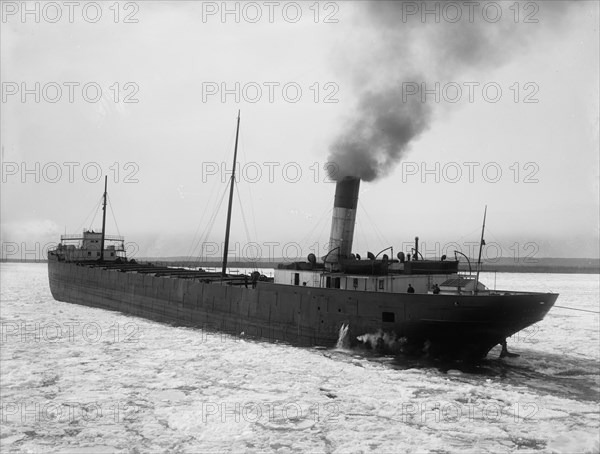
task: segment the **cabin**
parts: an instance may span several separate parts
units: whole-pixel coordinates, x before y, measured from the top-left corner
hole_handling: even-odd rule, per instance
[[[435,284],[439,285],[441,290],[443,284],[458,279],[465,280],[461,290],[465,290],[468,285],[468,279],[458,277],[458,261],[439,261],[431,260],[410,262],[402,263],[391,261],[383,266],[376,260],[355,260],[353,265],[344,267],[346,271],[331,271],[320,264],[308,262],[296,262],[289,264],[280,264],[274,272],[274,283],[278,284],[322,288],[327,288],[371,292],[396,293],[406,293],[409,284],[414,288],[416,293],[431,293]],[[448,292],[456,293],[456,286]]]
[[[61,240],[54,252],[55,252],[59,260],[74,262],[97,261],[101,258],[101,253],[102,233],[92,231],[84,230],[82,235],[62,235]],[[124,241],[123,237],[113,236],[105,236],[105,243],[103,260],[108,262],[125,258]]]

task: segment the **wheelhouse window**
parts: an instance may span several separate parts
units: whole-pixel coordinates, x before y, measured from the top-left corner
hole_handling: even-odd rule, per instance
[[[384,281],[385,280],[381,279],[379,281],[379,289],[382,290],[384,289]]]

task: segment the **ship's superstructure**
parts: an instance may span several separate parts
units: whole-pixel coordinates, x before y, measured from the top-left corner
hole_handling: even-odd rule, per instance
[[[360,179],[347,176],[336,183],[329,252],[320,260],[311,253],[305,261],[279,265],[272,280],[257,272],[247,275],[226,274],[225,260],[222,272],[210,272],[200,269],[176,268],[137,263],[124,257],[123,238],[105,236],[106,186],[104,196],[103,232],[84,231],[83,236],[63,236],[58,247],[48,253],[50,290],[57,300],[114,310],[172,323],[219,330],[234,334],[307,345],[336,346],[340,331],[347,332],[350,345],[356,345],[368,337],[391,340],[389,347],[460,357],[482,358],[498,343],[505,345],[506,338],[542,319],[557,299],[558,294],[489,290],[479,282],[479,275],[458,273],[458,259],[425,260],[419,251],[418,237],[410,254],[398,253],[395,258],[391,246],[376,255],[369,253],[365,259],[352,252]],[[231,217],[231,191],[228,224]],[[117,243],[105,247],[105,242]]]
[[[306,262],[298,262],[280,265],[275,271],[275,283],[300,286],[383,293],[406,293],[409,285],[418,293],[431,293],[436,289],[436,285],[446,294],[459,294],[477,289],[481,291],[487,289],[480,283],[476,283],[476,276],[458,276],[458,260],[447,261],[445,256],[437,260],[424,260],[418,249],[419,239],[415,237],[415,246],[411,254],[397,253],[397,259],[391,259],[385,252],[389,250],[393,258],[393,247],[386,248],[377,255],[368,252],[366,260],[352,252],[353,239],[360,184],[360,179],[353,177],[346,177],[337,182],[335,193],[328,255],[323,257],[323,263],[318,263],[315,256],[311,254]]]
[[[61,235],[61,241],[56,248],[52,252],[51,256],[57,260],[71,262],[97,262],[101,256],[101,252],[102,233],[92,231],[84,230],[81,235]],[[104,261],[109,262],[124,260],[126,257],[124,246],[124,238],[120,236],[111,236],[105,235],[105,241],[113,243],[105,246],[103,249],[103,257]]]

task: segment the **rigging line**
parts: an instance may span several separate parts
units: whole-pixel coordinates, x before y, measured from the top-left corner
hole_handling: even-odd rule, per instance
[[[360,236],[362,242],[365,247],[367,252],[370,250],[369,243],[368,239],[360,223],[356,223],[355,230],[355,234],[356,236]],[[353,242],[353,248],[354,248],[358,247]],[[359,199],[359,206],[361,205]]]
[[[299,243],[302,244],[305,242],[307,242],[311,239],[313,234],[316,230],[321,224],[325,218],[326,215],[330,215],[333,210],[333,208],[329,206],[322,212],[317,221],[314,225],[312,229],[301,239]],[[322,228],[321,226],[321,232],[322,230],[323,226]]]
[[[206,215],[210,211],[207,209],[202,211],[201,216],[191,242],[191,247],[188,254],[188,260],[191,260],[195,253],[195,250],[204,232],[198,236],[204,220]],[[217,203],[216,195],[217,197],[217,189],[219,186],[219,178],[215,178],[211,187],[209,196],[206,203],[207,207],[213,204],[213,199],[215,196],[214,202],[215,207]],[[229,185],[225,184],[224,191],[226,191]],[[219,169],[223,169],[222,165]]]
[[[116,217],[113,210],[112,206],[112,202],[109,195],[107,194],[107,203],[110,209],[117,232],[117,233],[120,237],[121,235],[117,222]]]
[[[208,227],[208,223],[207,225],[201,235],[195,234],[192,243],[189,253],[187,257],[187,261],[194,263],[198,262],[200,260],[194,260],[197,258],[196,253],[196,252],[198,248],[202,242],[205,232]],[[210,219],[207,222],[210,223]]]
[[[509,248],[505,248],[501,241],[497,238],[488,226],[486,226],[486,236],[489,235],[494,241],[496,243],[504,250],[505,249],[510,250]]]
[[[192,246],[189,251],[187,257],[190,262],[195,255],[196,249],[201,242],[204,230],[198,239],[197,242],[196,239],[200,230],[205,214],[210,210],[203,210],[202,215],[198,224],[195,232],[191,242]],[[206,206],[210,206],[215,191],[218,186],[218,179],[216,179],[211,188],[210,194],[206,204]],[[231,153],[232,145],[235,138],[235,130],[230,137],[229,145],[225,148],[228,150],[224,159],[228,159]],[[225,161],[220,162],[222,163],[217,163],[219,172],[216,174],[219,175],[222,170],[226,169],[226,165]],[[225,187],[225,191],[227,190],[228,186],[226,183]],[[216,205],[216,199],[215,202]]]
[[[370,249],[368,239],[365,234],[362,228],[356,230],[359,235],[360,235],[365,246],[367,251]]]
[[[480,233],[480,229],[481,228],[477,227],[470,232],[462,236],[457,240],[459,243],[460,245],[460,241],[461,241],[466,238],[471,236],[476,233]],[[486,226],[486,232],[489,230]],[[479,243],[478,241],[477,243]]]
[[[243,204],[240,195],[238,186],[237,185],[235,186],[237,197],[237,199],[240,206],[240,210],[242,217],[243,222],[247,241],[250,243],[251,241],[250,235],[243,207]]]
[[[489,234],[496,244],[500,246],[502,255],[497,258],[504,258],[511,259],[511,262],[516,262],[517,264],[521,264],[529,262],[530,260],[537,261],[537,258],[534,258],[534,255],[539,251],[534,247],[532,256],[527,254],[529,248],[525,246],[532,243],[525,243],[522,245],[518,243],[514,243],[507,246],[500,241],[486,225],[486,237]],[[522,251],[521,246],[523,246],[523,255],[520,255]],[[515,245],[517,246],[515,251]]]
[[[99,203],[101,202],[102,197],[100,197],[100,198],[97,203],[96,203],[92,209],[84,219],[83,221],[78,227],[76,231],[80,231],[83,226],[87,224],[87,220],[91,217],[93,213],[97,211]]]
[[[505,247],[496,237],[489,228],[490,227],[486,225],[485,232],[485,237],[490,237],[492,238],[493,242],[499,246],[501,255],[496,258],[500,259],[505,257],[504,255],[506,252],[508,257],[508,251],[510,251],[510,249]],[[487,257],[483,257],[485,258],[482,258],[482,263],[484,263]],[[486,241],[486,245],[491,244],[490,242]]]
[[[375,231],[375,232],[378,236],[380,241],[384,244],[391,244],[391,243],[387,241],[387,239],[383,237],[383,235],[377,226],[372,220],[369,214],[366,210],[364,206],[359,199],[359,205],[362,209],[363,211],[366,215],[369,221],[373,227]]]
[[[90,226],[88,230],[91,230],[94,222],[99,210],[99,206],[102,202],[103,196],[102,196],[96,207],[96,211],[93,217],[91,223],[90,221]]]
[[[497,258],[504,258],[511,259],[511,262],[515,262],[519,264],[536,262],[539,260],[535,256],[539,250],[539,245],[533,242],[526,242],[522,244],[515,242],[507,246],[496,237],[490,229],[486,225],[486,236],[489,234],[496,244],[500,246],[502,255]],[[529,245],[533,246],[533,250],[530,254],[530,249]]]
[[[253,208],[254,206],[252,194],[250,188],[251,184],[248,187],[248,192],[250,200],[250,210],[252,218],[253,227],[254,233],[254,238],[258,239],[257,226],[255,212]]]
[[[190,260],[195,253],[198,246],[203,240],[207,235],[206,233],[210,226],[214,221],[219,212],[220,207],[222,203],[224,197],[227,191],[228,187],[226,184],[222,189],[222,193],[220,199],[214,199],[214,205],[212,211],[208,210],[205,210],[202,215],[202,220],[207,212],[211,213],[206,225],[205,228],[200,235],[195,234],[194,237],[193,246],[189,256]],[[201,224],[199,224],[197,232],[200,230]]]
[[[234,128],[231,132],[230,137],[229,143],[228,143],[226,155],[224,159],[226,160],[222,163],[226,166],[229,163],[231,162],[232,153],[234,152],[234,145],[235,141],[236,131]]]
[[[223,200],[226,193],[226,189],[223,193],[219,203],[215,210],[208,221],[205,229],[201,236],[199,237],[197,242],[194,246],[192,253],[198,258],[197,263],[199,263],[204,250],[204,246],[211,232],[219,210]],[[198,252],[195,251],[199,248]]]
[[[206,231],[203,235],[199,240],[198,245],[200,245],[200,249],[199,253],[202,254],[204,247],[203,247],[211,233],[218,214],[228,188],[226,187],[223,192],[222,196],[216,209],[209,220]],[[198,264],[200,261],[198,259]],[[195,252],[195,247],[194,250]]]
[[[247,220],[244,210],[244,206],[239,189],[240,184],[243,180],[243,174],[240,162],[236,162],[236,172],[237,180],[235,186],[235,190],[237,197],[237,201],[239,205],[245,232],[247,244],[252,242]],[[240,132],[238,138],[239,149],[241,153],[242,160],[247,163],[248,161],[245,151],[244,135],[242,130]],[[256,221],[253,206],[253,202],[251,190],[251,184],[248,185],[248,192],[250,199],[250,209],[252,216],[255,237],[257,237]],[[256,269],[257,262],[250,260],[250,264],[254,265],[254,269]],[[247,258],[241,255],[242,250],[240,250],[240,258],[247,262]],[[239,166],[239,173],[237,171]]]
[[[202,211],[202,214],[191,242],[191,246],[188,252],[187,258],[191,261],[195,256],[197,247],[201,243],[204,236],[209,223],[215,221],[211,221],[212,217],[217,215],[218,211],[215,214],[215,210],[218,210],[216,206],[220,207],[221,203],[215,197],[213,211],[210,218],[208,220],[204,230],[200,234],[200,230],[204,222],[204,218],[209,211],[208,209]],[[207,206],[209,205],[213,198],[213,194],[211,192]],[[221,196],[221,201],[224,196],[228,187],[225,187]]]
[[[203,241],[206,241],[210,235],[220,211],[222,205],[229,188],[225,187],[218,203],[216,206],[214,211],[208,221],[207,228],[203,234],[203,238],[202,236]]]
[[[326,228],[327,224],[326,222],[323,222],[316,241],[318,249],[316,250],[317,255],[321,255],[321,253],[320,249],[322,245],[319,243],[318,238],[322,238],[323,230]],[[330,214],[333,210],[333,208],[329,208],[329,212]],[[329,251],[325,251],[326,254]]]
[[[232,151],[236,133],[234,130],[230,136],[229,144],[227,145],[226,150],[228,150],[225,155],[224,160],[220,163],[214,163],[218,165],[218,171],[217,175],[224,176],[219,174],[224,170],[227,174],[227,166],[226,162],[230,157]],[[195,254],[197,246],[202,242],[202,238],[207,230],[203,231],[197,242],[196,240],[198,233],[200,230],[204,217],[208,210],[204,210],[193,237],[192,242],[193,246],[190,251],[188,257],[190,260]],[[209,206],[211,203],[213,195],[218,185],[218,178],[212,185],[210,194],[206,205]],[[224,195],[229,187],[228,183],[231,181],[230,177],[225,183],[223,195]],[[210,223],[212,218],[216,213],[214,209],[208,222]],[[222,200],[218,202],[218,207],[220,208]],[[217,205],[217,201],[215,199],[215,205]]]
[[[326,222],[322,222],[321,228],[318,235],[317,236],[317,240],[318,242],[318,238],[322,238],[323,230],[327,227],[327,223]],[[333,207],[329,207],[327,212],[323,217],[323,219],[330,219],[333,211]]]
[[[555,305],[552,307],[561,308],[572,310],[585,312],[597,314],[600,314],[600,312],[599,311],[595,311],[577,308],[573,308],[564,306]]]
[[[496,244],[500,246],[502,253],[506,253],[506,257],[518,263],[529,262],[531,263],[537,261],[539,257],[534,257],[539,251],[539,244],[532,242],[526,242],[522,244],[515,242],[506,247],[490,230],[486,225],[486,232],[488,232]],[[532,252],[528,252],[532,249]],[[499,258],[505,258],[503,256]]]
[[[252,243],[251,242],[250,234],[246,220],[245,214],[243,208],[243,204],[240,196],[239,189],[238,185],[235,186],[237,197],[237,199],[240,206],[240,211],[241,213],[247,240],[248,244]],[[250,260],[250,264],[255,266],[251,267],[255,270],[257,269],[257,262],[255,261]],[[243,257],[241,257],[245,260],[247,258]],[[242,251],[240,249],[240,255]]]
[[[250,210],[252,217],[254,232],[254,238],[258,238],[256,223],[255,210],[251,207],[254,207],[253,198],[251,189],[253,182],[248,182],[248,193],[250,200],[250,205],[251,209]],[[239,147],[241,151],[242,157],[247,163],[248,161],[245,151],[245,145],[244,141],[243,132],[240,132],[239,139]],[[262,169],[259,177],[258,175],[259,181],[262,176]]]
[[[378,237],[379,241],[383,244],[382,245],[386,244],[390,244],[390,243],[384,236],[380,230],[377,225],[372,219],[363,204],[361,204],[361,207],[366,216]]]
[[[193,256],[194,256],[197,245],[199,243],[203,233],[199,237],[199,233],[202,226],[206,213],[210,210],[202,210],[202,213],[191,242],[191,246],[188,252],[187,258],[190,262]],[[210,206],[213,200],[213,196],[216,196],[215,191],[218,186],[217,182],[215,181],[212,186],[206,205],[206,206]],[[216,205],[217,201],[215,199],[214,204]],[[225,190],[228,188],[225,186]]]
[[[307,249],[310,250],[310,248],[316,244],[316,250],[313,252],[318,256],[322,256],[320,255],[325,254],[330,251],[321,251],[321,247],[322,248],[329,243],[329,239],[327,239],[327,243],[322,243],[321,240],[323,238],[323,232],[327,226],[327,222],[321,222],[327,218],[323,214],[322,218],[313,229],[314,232],[319,226],[320,228],[316,235],[312,235],[304,241],[306,243],[300,242],[300,245],[307,244]],[[328,213],[330,219],[333,208],[329,208]]]

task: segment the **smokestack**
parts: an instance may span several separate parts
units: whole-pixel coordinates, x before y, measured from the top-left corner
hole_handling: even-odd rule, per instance
[[[419,236],[415,237],[415,247],[413,259],[414,260],[416,261],[420,259],[418,257],[419,253]]]
[[[355,223],[360,183],[360,178],[352,176],[348,176],[340,180],[336,184],[329,248],[329,253],[326,258],[326,263],[337,263],[340,258],[348,258],[351,253]]]

